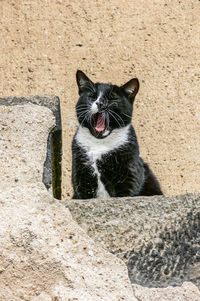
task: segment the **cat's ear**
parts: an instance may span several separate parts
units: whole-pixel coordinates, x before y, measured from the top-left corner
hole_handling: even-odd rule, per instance
[[[85,73],[80,70],[77,70],[76,75],[77,84],[79,89],[79,94],[83,92],[85,90],[90,89],[92,89],[90,88],[94,86],[94,84],[85,74]]]
[[[134,78],[132,79],[122,86],[122,87],[128,96],[128,98],[129,98],[131,102],[133,102],[136,95],[139,89],[139,80],[136,78]]]

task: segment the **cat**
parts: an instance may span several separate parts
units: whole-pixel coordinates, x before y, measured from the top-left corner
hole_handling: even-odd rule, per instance
[[[135,131],[131,123],[134,99],[139,89],[139,82],[137,78],[132,79],[122,86],[102,83],[93,83],[82,71],[78,70],[76,74],[76,78],[80,96],[76,106],[76,112],[79,125],[72,142],[72,183],[74,191],[73,199],[105,198],[114,197],[143,196],[162,195],[160,184],[149,167],[139,155],[139,148]]]

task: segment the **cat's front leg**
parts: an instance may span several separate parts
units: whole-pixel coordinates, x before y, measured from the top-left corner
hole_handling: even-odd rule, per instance
[[[127,157],[124,156],[119,152],[115,150],[115,151],[109,153],[109,154],[102,156],[101,160],[97,160],[97,165],[99,172],[101,176],[101,180],[104,185],[110,196],[115,197],[128,196],[130,191],[131,183],[127,184],[127,183],[129,176],[129,172],[130,174],[128,167],[130,159],[126,156]]]
[[[76,158],[76,159],[73,165],[72,176],[72,181],[74,192],[73,199],[87,199],[94,198],[96,197],[97,185],[97,177],[93,172],[92,168],[88,164],[84,164],[80,158]]]

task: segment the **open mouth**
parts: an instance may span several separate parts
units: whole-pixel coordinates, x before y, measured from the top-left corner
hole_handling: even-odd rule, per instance
[[[106,124],[105,119],[102,113],[96,113],[94,116],[94,120],[95,124],[94,127],[95,125],[95,130],[100,133],[101,132],[105,131],[106,127]]]

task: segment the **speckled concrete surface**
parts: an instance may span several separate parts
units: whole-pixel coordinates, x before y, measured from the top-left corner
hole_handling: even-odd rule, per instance
[[[62,159],[62,126],[61,122],[60,101],[57,96],[49,95],[44,95],[42,96],[28,96],[0,98],[0,104],[2,107],[2,112],[1,116],[3,122],[3,106],[8,106],[9,110],[5,113],[13,112],[13,108],[17,105],[22,107],[27,104],[41,106],[49,109],[54,116],[55,120],[55,124],[52,126],[52,130],[49,131],[47,146],[47,152],[43,170],[43,182],[48,190],[52,192],[53,196],[56,198],[61,199],[61,188]],[[25,123],[30,124],[34,123],[34,127],[40,124],[44,121],[36,118],[30,121],[27,116]],[[12,133],[12,124],[6,124],[2,126],[2,131],[7,125],[7,130],[9,129]],[[27,128],[25,134],[31,138],[32,133],[29,133]],[[14,143],[14,146],[20,149],[22,145]],[[14,116],[12,123],[17,122],[17,116]],[[19,181],[16,177],[15,182]],[[11,138],[9,142],[13,142]],[[52,190],[52,182],[54,187]],[[42,127],[40,125],[38,128]],[[8,146],[6,144],[5,148]],[[24,154],[26,152],[23,150]],[[24,133],[20,134],[24,135]],[[13,143],[9,144],[13,145]]]
[[[196,0],[185,1],[173,0],[164,1],[152,0],[140,1],[124,0],[92,1],[84,0],[80,1],[58,0],[34,1],[30,0],[22,1],[9,0],[0,2],[0,54],[0,96],[37,95],[51,94],[59,96],[61,100],[63,127],[63,198],[70,198],[72,193],[71,184],[71,140],[75,131],[76,123],[74,108],[78,96],[75,78],[76,69],[83,69],[93,81],[111,81],[117,84],[123,84],[136,75],[140,79],[141,87],[136,99],[133,122],[139,139],[141,154],[148,161],[159,180],[165,193],[171,195],[200,191],[199,175],[200,171],[200,123],[199,80],[200,58],[199,54],[200,44],[200,2]]]
[[[141,291],[141,286],[135,285],[133,285],[134,293],[138,301],[190,301],[199,301],[200,299],[200,294],[198,289],[196,286],[189,282],[185,282],[181,287],[170,287],[162,289],[151,288],[153,289],[143,288]]]
[[[18,186],[24,183],[30,185],[36,182],[38,183],[42,182],[43,165],[46,158],[46,151],[47,145],[41,142],[47,138],[50,131],[55,125],[55,120],[51,111],[44,107],[40,110],[39,106],[29,104],[24,106],[22,105],[9,107],[0,105],[0,139],[1,167],[0,184],[1,190],[14,185]],[[34,159],[37,154],[36,149],[39,154],[43,154],[38,156],[39,162]]]

